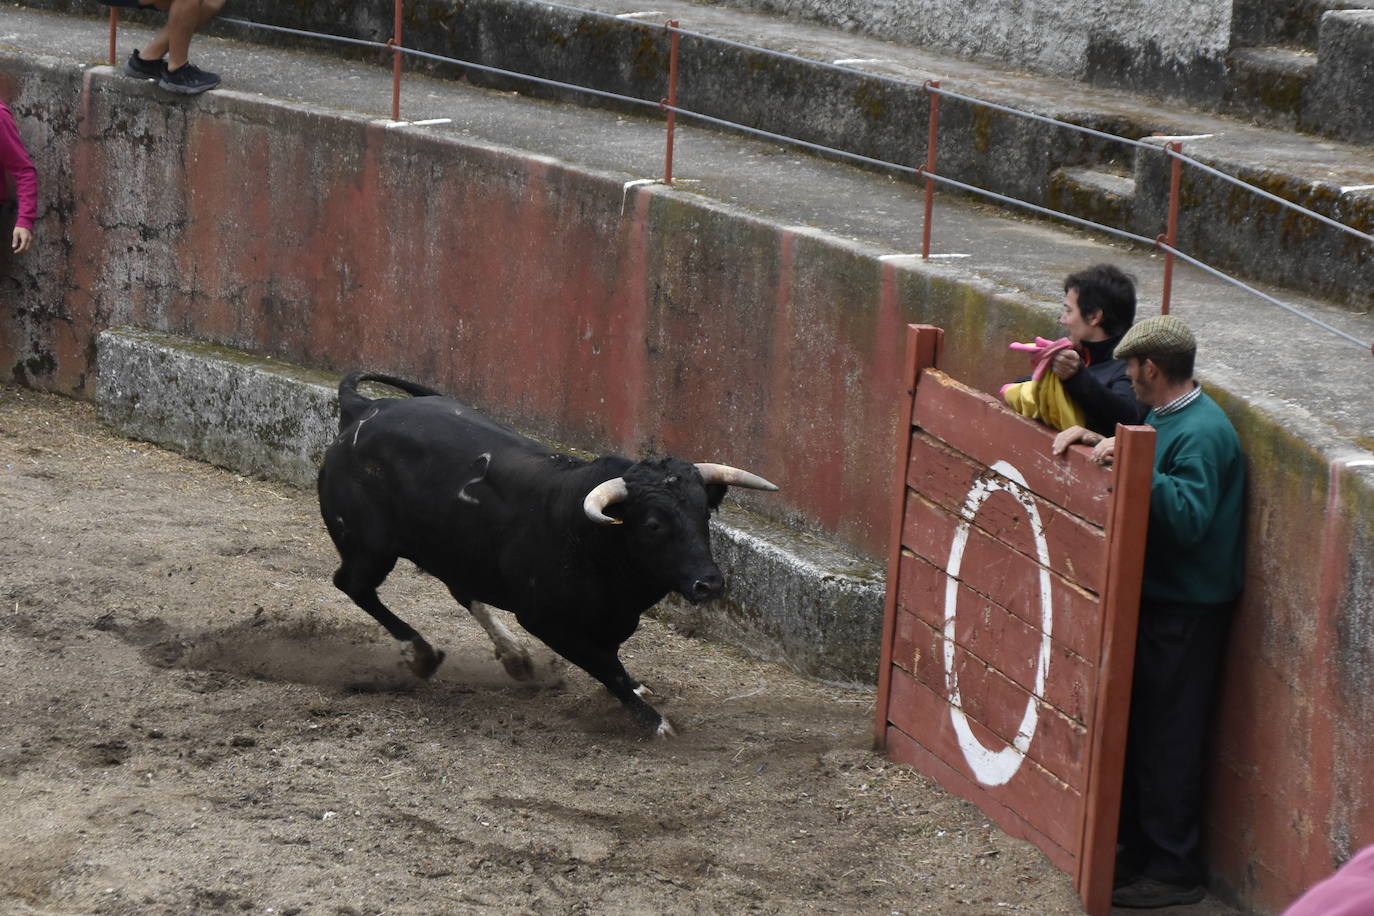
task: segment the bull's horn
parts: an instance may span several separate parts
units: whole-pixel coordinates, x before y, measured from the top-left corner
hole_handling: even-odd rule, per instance
[[[704,463],[698,463],[696,466],[706,484],[724,484],[753,489],[769,491],[777,491],[780,487],[761,477],[740,469],[720,464]]]
[[[628,489],[623,477],[616,477],[600,484],[591,490],[584,499],[583,507],[586,515],[593,522],[606,525],[621,524],[622,520],[611,517],[604,513],[605,508],[612,504],[622,501],[628,497]]]

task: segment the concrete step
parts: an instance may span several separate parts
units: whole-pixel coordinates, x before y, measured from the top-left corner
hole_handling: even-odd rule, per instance
[[[1135,198],[1135,181],[1133,173],[1126,169],[1107,166],[1075,166],[1056,169],[1051,174],[1047,199],[1051,208],[1121,229],[1128,229]]]
[[[1374,92],[1370,88],[1371,77],[1374,73],[1374,8],[1328,11],[1321,19],[1318,46],[1318,65],[1310,83],[1304,92],[1300,128],[1364,144],[1374,144]]]
[[[1234,39],[1238,45],[1289,45],[1315,50],[1318,45],[1320,25],[1324,16],[1331,11],[1374,9],[1374,3],[1369,0],[1253,0],[1247,3],[1238,3],[1235,10]]]
[[[1251,116],[1263,123],[1289,129],[1297,128],[1301,115],[1304,91],[1316,70],[1318,61],[1315,50],[1278,46],[1239,48],[1228,56],[1228,74],[1230,82],[1227,104],[1237,113]]]

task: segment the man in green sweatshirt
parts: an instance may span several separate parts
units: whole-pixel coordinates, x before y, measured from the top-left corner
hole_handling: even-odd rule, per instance
[[[1126,333],[1112,355],[1127,362],[1126,370],[1138,400],[1151,408],[1144,421],[1156,429],[1155,456],[1118,844],[1115,907],[1150,908],[1195,903],[1203,898],[1202,820],[1206,740],[1231,614],[1243,582],[1243,504],[1245,467],[1237,433],[1227,417],[1192,377],[1196,346],[1192,332],[1176,317],[1164,315],[1141,321]],[[1111,462],[1115,441],[1084,430],[1075,440],[1094,446],[1093,458],[1103,464]],[[1056,440],[1053,451],[1061,455],[1071,442]]]

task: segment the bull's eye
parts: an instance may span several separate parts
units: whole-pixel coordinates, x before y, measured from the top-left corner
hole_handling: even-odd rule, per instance
[[[666,529],[664,522],[658,516],[648,516],[644,522],[644,526],[647,531],[654,534],[662,534]]]

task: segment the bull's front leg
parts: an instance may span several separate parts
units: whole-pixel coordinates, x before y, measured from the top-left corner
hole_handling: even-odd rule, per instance
[[[627,709],[644,730],[659,738],[677,734],[670,722],[642,698],[649,690],[628,674],[618,657],[618,646],[604,647],[584,637],[558,633],[544,633],[532,628],[522,620],[522,626],[571,663],[581,668],[605,686]]]

